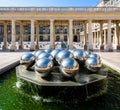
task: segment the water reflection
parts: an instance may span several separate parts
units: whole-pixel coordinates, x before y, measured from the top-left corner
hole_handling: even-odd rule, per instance
[[[34,89],[33,91],[31,86],[31,91],[32,91],[31,95],[26,92],[28,91],[23,92],[21,89],[16,87],[16,83],[17,81],[15,72],[14,71],[10,71],[9,74],[7,74],[0,76],[0,109],[3,110],[54,110],[62,110],[66,109],[71,110],[81,110],[79,109],[86,110],[119,110],[120,108],[120,76],[115,74],[115,72],[110,72],[109,70],[108,79],[108,87],[107,92],[103,95],[99,97],[93,98],[91,100],[80,102],[76,100],[73,99],[71,103],[71,101],[65,101],[52,97],[48,97],[40,96],[37,94],[35,93],[34,95]],[[21,86],[21,84],[19,81],[18,85]]]

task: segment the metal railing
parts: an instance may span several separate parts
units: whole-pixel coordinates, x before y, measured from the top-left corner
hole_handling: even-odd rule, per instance
[[[0,12],[120,12],[120,7],[0,7]]]

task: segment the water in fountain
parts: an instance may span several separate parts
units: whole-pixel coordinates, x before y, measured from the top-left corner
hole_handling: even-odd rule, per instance
[[[80,110],[78,109],[87,110],[95,110],[93,109],[102,110],[119,110],[120,108],[120,76],[114,71],[108,71],[108,78],[107,91],[101,96],[82,102],[81,102],[78,100],[68,101],[61,100],[53,97],[45,97],[41,95],[36,94],[36,93],[33,88],[36,88],[30,85],[28,86],[32,89],[31,90],[29,94],[29,89],[25,91],[22,91],[20,87],[22,84],[21,82],[17,82],[15,70],[12,70],[5,74],[0,77],[0,109],[3,110],[40,110],[44,110],[48,109],[48,110],[52,109],[57,110],[61,110],[66,109],[71,110]],[[19,84],[19,89],[18,87]],[[30,95],[31,94],[33,95]]]

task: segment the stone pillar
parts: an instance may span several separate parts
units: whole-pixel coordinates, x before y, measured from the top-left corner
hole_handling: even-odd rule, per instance
[[[104,29],[104,45],[106,45],[106,29]]]
[[[31,51],[35,50],[34,37],[34,26],[35,28],[34,24],[34,20],[31,20],[31,42],[30,49]]]
[[[85,21],[84,26],[84,50],[87,50],[87,30],[86,29],[87,23]]]
[[[93,40],[95,45],[96,43],[96,32],[94,32],[94,39]]]
[[[117,44],[116,42],[117,46],[117,50],[120,50],[120,45],[119,32],[119,22],[117,22],[116,25],[116,40]]]
[[[97,31],[95,31],[94,34],[94,45],[96,49],[97,46]]]
[[[89,50],[93,50],[93,44],[92,46],[93,42],[92,43],[93,39],[92,28],[92,20],[89,20],[88,25],[88,48]]]
[[[92,38],[93,42],[92,40],[94,46],[94,42],[95,32],[92,32],[93,40]]]
[[[36,28],[36,49],[39,49],[39,23],[37,21]]]
[[[117,39],[117,35],[116,30],[116,26],[114,24],[114,29],[113,38],[113,42],[116,47],[118,42]]]
[[[120,45],[120,31],[118,31],[119,35],[118,33],[119,36],[118,37],[118,42]],[[120,30],[120,26],[119,29]]]
[[[16,51],[17,50],[16,43],[16,39],[15,34],[16,36],[15,29],[15,20],[12,20],[12,33],[11,37],[12,37],[11,41],[11,45],[10,50],[12,51]]]
[[[23,49],[23,23],[21,21],[20,26],[20,44],[19,48],[22,49]]]
[[[7,49],[8,48],[7,41],[7,24],[8,23],[4,22],[4,44],[3,49]]]
[[[50,21],[50,48],[53,49],[55,48],[55,44],[54,33],[54,20],[52,18]]]
[[[103,23],[101,21],[100,26],[100,50],[104,50],[103,39]]]
[[[69,48],[73,48],[73,20],[71,18],[69,21],[69,41],[68,39]]]
[[[97,31],[97,45],[99,42],[99,31]]]
[[[105,51],[112,51],[112,47],[111,38],[111,20],[108,20],[108,30],[107,41],[107,45],[105,47]]]

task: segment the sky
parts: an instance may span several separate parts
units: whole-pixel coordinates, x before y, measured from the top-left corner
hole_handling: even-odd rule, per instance
[[[8,6],[39,6],[37,7],[41,6],[39,7],[44,6],[96,6],[96,5],[99,0],[0,0],[0,5],[1,7]]]

